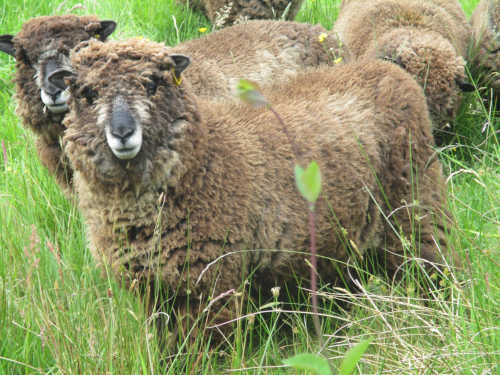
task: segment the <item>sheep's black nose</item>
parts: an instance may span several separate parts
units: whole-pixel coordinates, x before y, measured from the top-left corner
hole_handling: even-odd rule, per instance
[[[46,91],[46,92],[51,98],[54,103],[55,103],[59,96],[62,91],[63,90],[55,90],[50,92]]]
[[[55,103],[59,96],[63,90],[62,90],[53,84],[47,79],[45,79],[43,87],[44,92],[52,99],[54,103]]]
[[[120,139],[122,143],[126,143],[127,139],[134,134],[136,130],[136,126],[135,121],[126,102],[120,97],[118,97],[113,104],[110,128],[111,134],[115,137]]]
[[[47,95],[51,97],[54,103],[58,97],[63,90],[56,86],[49,80],[49,76],[59,68],[59,66],[57,62],[51,59],[47,61],[44,67],[43,78],[43,84],[42,82],[43,89]]]

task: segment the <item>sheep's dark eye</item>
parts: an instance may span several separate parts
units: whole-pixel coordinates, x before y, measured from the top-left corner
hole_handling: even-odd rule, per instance
[[[88,87],[84,87],[81,92],[82,96],[87,100],[88,104],[93,104],[93,103],[98,96],[98,92],[95,90],[87,86]]]
[[[159,79],[158,77],[154,76],[152,76],[145,84],[146,91],[148,96],[151,96],[155,94],[156,92]]]

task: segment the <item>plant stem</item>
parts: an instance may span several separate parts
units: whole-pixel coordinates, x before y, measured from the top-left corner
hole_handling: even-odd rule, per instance
[[[316,333],[321,343],[322,341],[321,329],[320,325],[318,313],[317,286],[317,259],[315,221],[315,217],[314,204],[311,203],[309,211],[309,222],[310,238],[311,260],[312,269],[311,267],[310,287],[312,292],[312,306],[314,314],[313,315],[313,320],[315,328]]]
[[[293,155],[294,155],[296,162],[300,164],[299,154],[297,145],[295,141],[291,136],[284,122],[279,114],[275,111],[271,105],[266,106],[274,115],[277,119],[281,126],[283,131],[285,134],[291,146]]]
[[[322,338],[321,329],[318,312],[317,285],[317,257],[315,223],[315,218],[314,203],[310,203],[309,210],[309,222],[310,240],[311,260],[310,287],[312,294],[313,321],[316,333],[320,341],[321,347],[323,342]],[[291,146],[293,154],[297,163],[299,162],[299,156],[297,144],[291,136],[284,122],[281,117],[273,108],[269,103],[267,108],[272,112],[280,124]]]

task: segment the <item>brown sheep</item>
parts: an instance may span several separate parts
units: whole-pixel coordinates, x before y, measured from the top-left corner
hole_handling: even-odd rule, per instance
[[[289,21],[279,21],[257,20],[243,24],[235,25],[212,33],[200,38],[184,42],[172,48],[171,53],[185,54],[190,56],[194,62],[185,73],[193,88],[194,92],[198,97],[234,99],[234,88],[239,79],[244,77],[252,80],[263,87],[309,67],[316,67],[320,65],[332,65],[337,61],[349,61],[349,55],[333,33],[328,33],[321,25],[312,25]]]
[[[480,85],[492,88],[495,99],[497,103],[497,108],[500,107],[500,5],[500,0],[482,0],[478,5],[471,18],[471,22],[474,38],[474,46],[472,50],[472,67],[476,77],[479,81]]]
[[[208,0],[179,0],[181,3],[188,4],[197,10],[202,11],[210,21],[218,27],[227,26],[253,19],[280,19],[293,20],[301,7],[303,0]]]
[[[68,64],[70,50],[79,42],[95,38],[103,41],[114,31],[116,24],[112,21],[101,21],[94,16],[63,15],[65,16],[46,16],[34,18],[24,23],[20,32],[15,35],[0,35],[0,50],[16,58],[16,73],[15,77],[17,106],[16,113],[21,117],[23,125],[29,128],[35,133],[38,155],[42,163],[55,176],[58,183],[68,195],[71,190],[72,173],[62,152],[62,148],[59,142],[63,132],[62,120],[67,110],[67,103],[68,95],[66,91],[58,89],[47,80],[47,76],[55,70]]]
[[[466,82],[465,67],[465,58],[471,37],[470,27],[458,1],[454,0],[396,0],[376,0],[368,2],[361,0],[344,0],[334,28],[340,39],[344,42],[354,58],[367,57],[387,59],[398,64],[415,77],[425,91],[433,125],[437,135],[455,119],[461,101],[462,91],[469,91],[474,88]]]
[[[191,303],[205,303],[207,298],[238,287],[253,270],[253,283],[264,289],[292,281],[292,274],[306,279],[311,271],[306,261],[309,241],[306,206],[295,188],[291,146],[270,112],[229,101],[214,101],[195,97],[187,77],[179,81],[190,62],[187,56],[175,54],[162,45],[142,39],[103,43],[95,41],[83,43],[72,52],[73,72],[62,70],[52,75],[51,80],[60,87],[70,86],[70,112],[64,120],[67,130],[64,137],[65,151],[75,170],[75,184],[79,197],[79,206],[86,220],[92,254],[97,261],[108,266],[126,280],[144,282],[157,276],[165,289],[176,293],[176,307],[182,311],[188,295]],[[419,256],[427,261],[439,263],[441,255],[436,246],[446,253],[444,231],[440,218],[444,186],[440,163],[433,157],[431,128],[426,103],[420,87],[407,73],[392,63],[374,59],[335,67],[325,67],[297,75],[266,90],[266,96],[283,118],[303,160],[316,160],[322,169],[323,189],[317,204],[317,245],[320,256],[318,270],[322,280],[335,282],[349,257],[346,242],[353,241],[362,254],[369,248],[383,248],[392,273],[404,260],[404,247],[414,232]]]

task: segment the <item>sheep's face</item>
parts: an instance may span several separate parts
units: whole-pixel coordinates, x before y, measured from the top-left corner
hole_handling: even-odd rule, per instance
[[[69,66],[69,58],[66,54],[57,52],[57,50],[50,49],[41,55],[39,60],[34,64],[35,74],[35,81],[40,91],[40,96],[43,104],[48,110],[54,114],[60,114],[65,113],[68,109],[67,102],[69,98],[68,90],[62,90],[50,82],[47,78],[50,74],[64,66]]]
[[[455,50],[449,41],[438,34],[430,31],[423,32],[419,30],[406,28],[398,28],[384,35],[376,46],[366,53],[398,64],[417,80],[424,90],[435,129],[443,128],[455,118],[461,101],[461,91],[472,91],[473,86],[468,83],[465,73],[465,62],[463,58],[457,55]]]
[[[101,179],[110,182],[122,178],[133,170],[136,176],[146,172],[147,165],[160,158],[173,165],[178,158],[178,142],[184,129],[186,114],[186,105],[183,92],[185,84],[180,82],[181,73],[189,65],[189,58],[182,55],[169,55],[164,46],[151,42],[132,41],[126,42],[110,42],[105,44],[96,42],[83,43],[72,58],[72,71],[61,69],[49,77],[51,83],[64,90],[68,84],[71,95],[70,104],[70,112],[65,123],[67,127],[65,141],[69,148],[83,144],[87,150],[92,149],[87,165],[91,164]],[[144,51],[140,51],[144,44],[150,47]],[[169,174],[172,168],[167,168],[164,173]]]
[[[479,62],[488,73],[487,80],[488,84],[495,90],[500,91],[500,10],[500,1],[495,2],[491,1],[488,8],[488,19],[486,23],[486,30],[483,30],[481,35],[482,39],[481,46],[482,48],[480,52]]]
[[[69,15],[35,18],[25,23],[21,32],[15,36],[11,35],[0,35],[0,50],[14,57],[17,62],[18,75],[16,79],[20,88],[24,92],[23,97],[31,97],[31,111],[36,111],[36,106],[40,107],[43,113],[60,118],[68,109],[67,103],[69,95],[67,90],[62,90],[48,81],[48,76],[55,71],[65,67],[69,67],[69,53],[74,46],[82,41],[94,38],[104,41],[115,29],[116,23],[112,21],[99,21],[94,17],[81,17]]]

